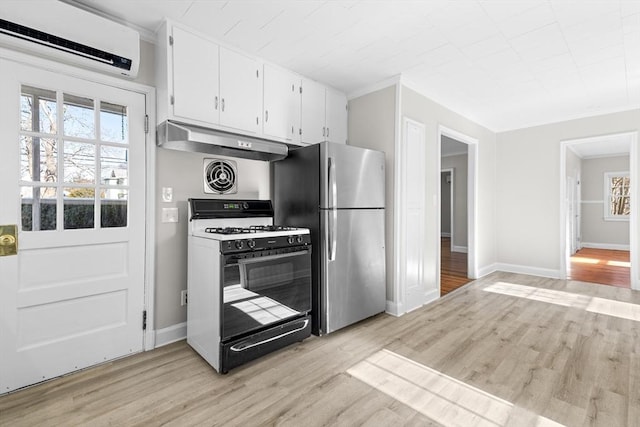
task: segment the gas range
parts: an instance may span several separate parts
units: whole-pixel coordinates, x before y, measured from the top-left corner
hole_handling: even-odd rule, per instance
[[[187,342],[219,372],[224,373],[236,366],[307,337],[311,334],[311,241],[308,229],[273,224],[273,207],[269,200],[254,200],[189,199],[188,272]]]
[[[270,200],[248,200],[244,201],[211,199],[189,199],[190,234],[195,237],[215,240],[220,242],[220,252],[225,253],[243,251],[253,251],[283,248],[311,244],[309,229],[273,224],[273,208]]]

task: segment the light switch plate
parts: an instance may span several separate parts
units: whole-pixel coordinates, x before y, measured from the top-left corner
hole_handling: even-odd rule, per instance
[[[162,198],[163,202],[172,202],[173,198],[173,191],[172,187],[162,187]]]
[[[162,208],[162,222],[165,223],[177,223],[179,220],[179,212],[178,208]]]

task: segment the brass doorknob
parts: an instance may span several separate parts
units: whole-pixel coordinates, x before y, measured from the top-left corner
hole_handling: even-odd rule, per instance
[[[18,246],[17,237],[17,225],[0,225],[0,257],[5,256],[13,255],[17,255]]]
[[[1,236],[0,237],[0,245],[4,246],[15,245],[16,241],[16,240],[15,236],[11,235],[3,235]]]

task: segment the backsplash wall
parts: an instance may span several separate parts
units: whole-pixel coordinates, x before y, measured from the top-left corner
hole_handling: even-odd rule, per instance
[[[156,148],[156,219],[155,312],[155,326],[156,330],[186,322],[186,306],[180,306],[180,292],[187,288],[187,232],[188,226],[187,199],[192,198],[227,198],[250,199],[271,199],[269,163],[259,161]],[[205,158],[216,158],[234,160],[237,164],[238,193],[220,196],[204,193],[203,176],[203,164]],[[179,208],[179,221],[175,223],[162,223],[162,208]],[[162,195],[163,187],[171,187],[173,191],[173,202],[163,202]]]

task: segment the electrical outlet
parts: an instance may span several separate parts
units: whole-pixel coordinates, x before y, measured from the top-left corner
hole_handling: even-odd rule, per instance
[[[181,297],[181,306],[184,306],[188,304],[188,295],[187,290],[182,290],[180,295]]]

